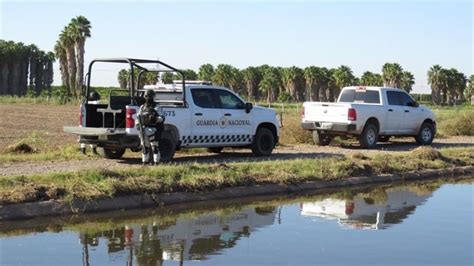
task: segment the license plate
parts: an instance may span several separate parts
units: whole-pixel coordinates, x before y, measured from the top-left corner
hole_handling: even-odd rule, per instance
[[[331,129],[332,127],[332,123],[321,123],[321,128],[324,129]]]

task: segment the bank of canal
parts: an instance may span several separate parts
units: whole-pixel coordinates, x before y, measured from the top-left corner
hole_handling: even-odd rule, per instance
[[[220,204],[198,204],[168,208],[160,208],[19,221],[4,221],[0,223],[0,265],[115,265],[119,264],[136,265],[188,265],[192,264],[209,265],[265,265],[366,264],[416,264],[469,265],[473,262],[472,229],[473,220],[472,205],[473,178],[459,180],[447,179],[396,185],[382,185],[353,189],[346,189],[327,194],[272,198],[261,198],[251,201]]]

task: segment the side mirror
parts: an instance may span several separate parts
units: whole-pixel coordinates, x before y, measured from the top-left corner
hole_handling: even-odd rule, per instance
[[[246,113],[250,113],[250,112],[253,108],[253,104],[248,102],[246,103],[245,104],[245,109]]]
[[[413,107],[417,107],[420,105],[416,102],[409,102],[408,101],[407,106]]]

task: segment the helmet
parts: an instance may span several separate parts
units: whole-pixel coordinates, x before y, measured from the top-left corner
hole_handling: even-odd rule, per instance
[[[145,100],[147,104],[153,104],[154,102],[155,92],[152,90],[150,89],[146,91],[145,96]]]
[[[100,96],[97,92],[93,91],[95,92],[90,92],[89,95],[88,100],[92,101],[96,101],[100,100]]]

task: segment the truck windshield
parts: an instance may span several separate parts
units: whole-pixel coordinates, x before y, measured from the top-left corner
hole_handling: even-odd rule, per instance
[[[351,102],[368,103],[372,103],[376,104],[380,103],[380,98],[379,91],[373,90],[361,90],[349,89],[343,91],[340,97],[339,102]]]

